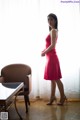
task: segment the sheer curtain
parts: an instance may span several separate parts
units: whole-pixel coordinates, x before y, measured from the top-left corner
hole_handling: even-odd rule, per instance
[[[79,52],[80,50],[79,46],[80,36],[79,32],[80,30],[80,22],[79,24],[80,18],[80,12],[79,3],[63,3],[59,0],[33,0],[0,0],[0,69],[4,66],[8,64],[15,63],[22,63],[30,65],[32,69],[32,91],[30,95],[31,98],[42,97],[40,98],[48,99],[50,95],[50,81],[45,81],[43,78],[45,63],[46,59],[41,57],[41,51],[44,49],[45,45],[45,38],[48,33],[49,33],[47,21],[47,15],[50,13],[55,13],[58,17],[59,25],[58,27],[59,31],[59,35],[57,45],[56,47],[57,53],[59,57],[63,77],[62,80],[64,84],[65,90],[66,95],[71,98],[80,98],[80,56]],[[58,88],[55,95],[59,97],[59,93]]]

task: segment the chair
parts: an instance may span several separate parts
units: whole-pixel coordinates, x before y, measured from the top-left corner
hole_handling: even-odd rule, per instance
[[[2,83],[7,82],[23,82],[24,84],[24,88],[23,89],[24,91],[20,94],[23,95],[24,95],[25,104],[26,108],[26,112],[28,112],[28,105],[30,105],[29,96],[29,94],[31,90],[31,67],[27,65],[23,64],[9,64],[11,65],[4,66],[1,70],[0,82]]]

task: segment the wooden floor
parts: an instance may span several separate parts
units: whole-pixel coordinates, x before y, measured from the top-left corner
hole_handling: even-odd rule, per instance
[[[63,106],[59,106],[54,103],[52,106],[47,106],[46,103],[48,102],[41,100],[36,100],[38,101],[31,102],[31,104],[29,108],[29,113],[27,114],[25,113],[25,109],[24,100],[23,102],[19,102],[18,100],[17,105],[19,112],[21,115],[23,119],[24,120],[80,120],[80,102],[68,102],[68,104],[66,104]],[[13,104],[9,110],[9,120],[20,120],[15,110],[14,106]]]

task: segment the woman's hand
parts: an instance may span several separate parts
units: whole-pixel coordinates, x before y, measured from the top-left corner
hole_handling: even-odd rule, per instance
[[[45,56],[45,52],[42,51],[41,55],[42,57]]]

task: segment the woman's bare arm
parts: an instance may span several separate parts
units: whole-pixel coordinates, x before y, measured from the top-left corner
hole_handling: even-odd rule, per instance
[[[56,41],[57,35],[57,31],[53,29],[51,31],[51,45],[46,49],[45,49],[44,53],[46,54],[47,53],[54,48],[55,48]]]

